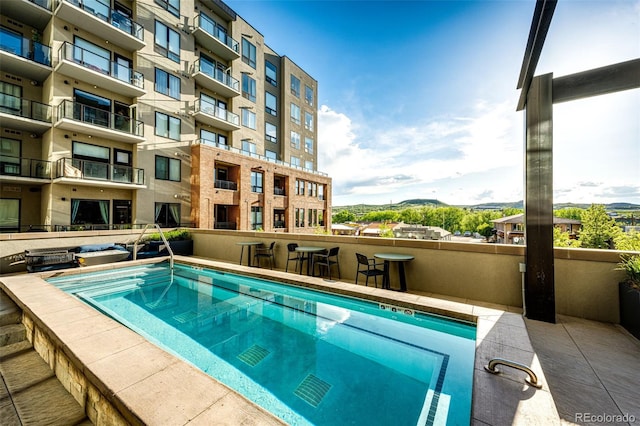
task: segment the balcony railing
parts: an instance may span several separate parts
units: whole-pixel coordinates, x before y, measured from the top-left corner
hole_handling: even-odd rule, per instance
[[[47,46],[40,43],[0,28],[0,50],[2,50],[47,66],[51,66],[51,49]]]
[[[2,155],[0,158],[0,175],[9,176],[34,178],[45,179],[51,179],[51,162],[43,160],[6,156]]]
[[[60,48],[59,53],[59,59],[74,62],[88,69],[110,76],[144,90],[144,78],[143,74],[128,67],[112,61],[108,58],[74,45],[66,41]]]
[[[28,100],[10,95],[0,93],[0,113],[5,113],[21,117],[28,118],[49,123],[52,123],[52,106],[33,101]]]
[[[31,2],[50,11],[52,10],[52,8],[53,0],[28,0]]]
[[[215,67],[211,64],[206,61],[202,61],[199,57],[194,63],[194,72],[200,72],[228,87],[235,91],[239,91],[239,81],[234,78],[220,69]]]
[[[125,15],[117,11],[110,8],[110,5],[99,0],[59,0],[69,3],[95,16],[101,20],[109,23],[114,27],[127,33],[142,41],[144,40],[144,30],[143,26],[133,21]]]
[[[284,188],[274,187],[274,195],[279,195],[283,196],[286,195],[285,190]]]
[[[143,122],[124,116],[69,100],[65,100],[57,106],[57,111],[58,119],[66,118],[91,124],[97,126],[131,134],[132,135],[142,137],[144,136],[144,127]]]
[[[215,222],[214,225],[214,229],[237,230],[237,226],[236,222]]]
[[[62,177],[89,180],[110,181],[110,182],[140,185],[144,185],[144,169],[135,168],[128,166],[85,160],[66,158],[62,158],[56,161],[55,174],[56,179]]]
[[[239,53],[239,43],[231,37],[225,32],[218,28],[216,23],[207,16],[202,14],[198,14],[195,18],[195,27],[199,27],[208,34],[215,38],[232,50],[237,53]]]
[[[192,144],[195,145],[200,144],[213,146],[221,149],[266,161],[276,164],[300,170],[304,170],[305,172],[321,176],[329,176],[323,172],[306,169],[300,166],[293,165],[289,163],[274,159],[266,157],[256,153],[253,153],[229,146],[229,145],[220,144],[214,141],[207,139],[200,138],[193,141]]]
[[[215,188],[230,190],[232,190],[236,191],[237,189],[237,183],[235,182],[223,180],[215,180],[214,185]]]
[[[236,126],[239,126],[239,116],[229,111],[202,99],[198,99],[195,101],[194,112],[196,113],[200,112],[219,119],[230,123]]]
[[[286,227],[285,221],[274,221],[274,228],[279,229],[287,228]]]

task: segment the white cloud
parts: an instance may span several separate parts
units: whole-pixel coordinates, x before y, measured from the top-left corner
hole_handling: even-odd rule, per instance
[[[319,168],[333,178],[333,205],[386,202],[390,199],[431,198],[436,196],[449,203],[474,203],[487,198],[491,194],[518,193],[517,189],[506,189],[504,184],[513,182],[500,182],[500,176],[492,182],[486,180],[485,173],[506,168],[522,169],[522,120],[510,103],[491,105],[480,102],[475,105],[473,116],[444,117],[408,127],[402,125],[371,135],[359,134],[357,130],[366,127],[353,122],[348,116],[323,105],[319,112]],[[460,186],[464,181],[469,181],[463,190]],[[522,185],[519,180],[515,187]]]

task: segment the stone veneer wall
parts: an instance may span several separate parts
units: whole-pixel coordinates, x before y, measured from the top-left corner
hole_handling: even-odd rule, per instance
[[[65,388],[83,408],[88,418],[96,425],[102,425],[117,426],[130,424],[96,387],[92,385],[82,371],[75,367],[63,351],[43,330],[38,327],[34,321],[27,313],[23,312],[22,322],[26,329],[27,338],[37,352],[48,365]]]

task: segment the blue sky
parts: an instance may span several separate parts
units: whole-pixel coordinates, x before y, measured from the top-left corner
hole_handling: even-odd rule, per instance
[[[534,8],[535,0],[413,1],[230,0],[225,2],[266,37],[265,42],[279,54],[288,56],[318,81],[319,169],[333,177],[333,206],[361,203],[382,204],[416,198],[435,198],[452,205],[522,200],[523,196],[523,113],[515,111],[519,94],[516,86]],[[640,89],[554,106],[554,202],[603,203],[622,201],[640,203]],[[536,74],[553,73],[560,76],[640,57],[640,0],[559,0]]]

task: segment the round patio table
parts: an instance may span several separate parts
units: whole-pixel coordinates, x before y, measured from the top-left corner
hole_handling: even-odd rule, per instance
[[[242,259],[245,247],[248,247],[248,249],[247,266],[252,266],[252,247],[262,245],[263,243],[259,241],[250,241],[246,242],[239,242],[235,244],[242,246],[241,247],[241,251],[239,264],[242,265]]]
[[[391,289],[390,284],[390,279],[389,275],[390,263],[393,262],[398,265],[398,270],[400,286],[400,291],[407,291],[404,263],[413,260],[415,256],[398,253],[377,253],[373,256],[384,261],[384,268],[383,283],[382,287],[386,289]]]
[[[311,275],[313,264],[313,253],[317,253],[326,250],[326,249],[322,247],[312,246],[299,246],[295,248],[296,253],[297,252],[303,253],[303,258],[302,256],[301,261],[305,261],[304,254],[306,252],[307,268],[307,275]],[[300,270],[300,275],[302,271],[302,264]]]

